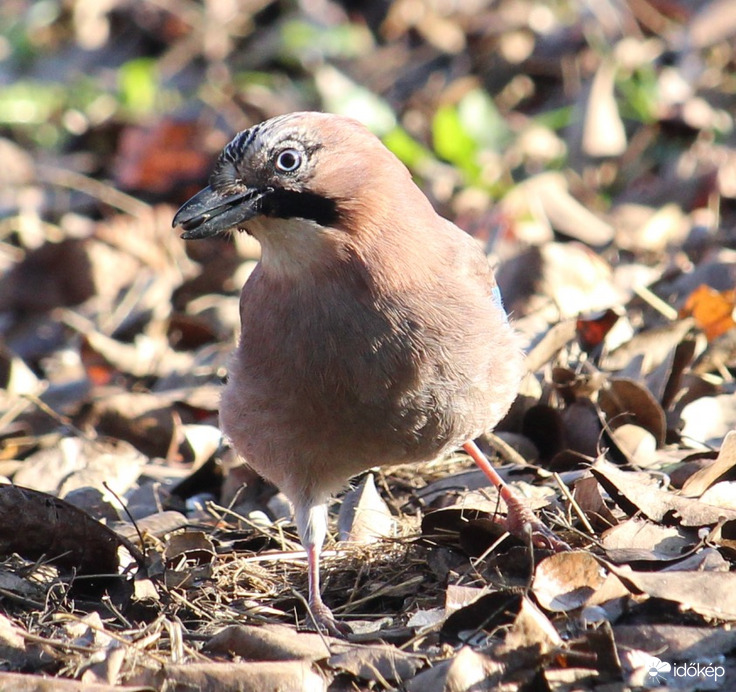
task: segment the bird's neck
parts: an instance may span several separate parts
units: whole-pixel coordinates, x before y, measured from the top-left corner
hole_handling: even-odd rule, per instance
[[[313,221],[299,218],[285,219],[275,219],[261,217],[254,222],[249,223],[248,231],[261,243],[261,264],[263,273],[272,280],[293,284],[302,284],[311,282],[332,271],[335,265],[342,264],[350,254],[350,238],[339,230],[323,227]]]
[[[369,285],[378,292],[398,290],[404,285],[424,283],[423,277],[433,272],[432,262],[440,260],[445,249],[442,242],[445,236],[439,232],[439,226],[448,223],[436,214],[427,202],[405,210],[385,205],[381,212],[378,205],[350,209],[350,216],[341,217],[348,222],[336,227],[324,227],[311,220],[300,218],[278,218],[260,217],[248,223],[248,230],[260,242],[262,249],[261,272],[272,281],[305,288],[346,273],[360,273],[360,283]]]

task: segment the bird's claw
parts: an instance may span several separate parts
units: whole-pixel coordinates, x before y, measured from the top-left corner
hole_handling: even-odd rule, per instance
[[[527,504],[515,495],[504,497],[507,504],[508,510],[506,522],[506,527],[510,534],[523,540],[525,536],[530,536],[532,545],[537,548],[552,550],[557,553],[571,550],[570,546],[564,541],[560,539],[543,523],[535,516]]]
[[[531,541],[533,546],[538,548],[551,550],[556,553],[570,551],[571,547],[567,543],[556,536],[548,527],[538,520],[536,518],[533,523],[528,525],[531,535]]]
[[[346,623],[337,621],[331,611],[325,604],[321,603],[311,603],[309,608],[311,616],[307,620],[308,624],[316,625],[317,629],[331,636],[336,637],[343,638],[352,633],[351,627]]]

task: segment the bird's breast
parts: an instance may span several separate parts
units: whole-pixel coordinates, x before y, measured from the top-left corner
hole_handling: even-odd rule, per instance
[[[258,460],[275,456],[298,458],[300,452],[310,457],[338,460],[350,475],[370,466],[430,459],[495,424],[514,399],[519,370],[509,358],[508,350],[515,347],[511,331],[493,302],[479,291],[459,296],[447,295],[447,285],[394,293],[377,293],[360,278],[360,273],[353,271],[318,282],[289,285],[271,281],[262,273],[254,274],[244,288],[241,304],[242,337],[232,360],[222,410],[222,427],[241,453],[263,474]],[[500,343],[506,354],[495,354]]]

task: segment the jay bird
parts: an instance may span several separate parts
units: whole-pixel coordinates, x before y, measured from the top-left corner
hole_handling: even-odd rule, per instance
[[[293,503],[297,528],[308,559],[309,605],[316,622],[332,634],[350,629],[336,622],[320,595],[319,557],[327,529],[327,502],[353,475],[375,466],[431,460],[462,446],[484,470],[509,506],[507,524],[512,534],[531,535],[535,544],[558,550],[566,548],[500,478],[472,440],[497,425],[515,399],[524,369],[522,352],[506,314],[487,258],[475,240],[436,212],[403,165],[373,134],[353,119],[315,112],[301,112],[273,118],[237,134],[220,154],[207,187],[181,206],[173,221],[187,240],[207,237],[232,229],[246,230],[261,243],[262,257],[243,287],[240,304],[242,335],[232,358],[220,408],[221,428],[236,450],[253,469],[280,488]]]

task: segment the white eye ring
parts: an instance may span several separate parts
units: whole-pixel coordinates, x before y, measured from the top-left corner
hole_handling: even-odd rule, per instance
[[[281,172],[289,173],[294,171],[300,167],[302,162],[302,154],[297,150],[293,148],[288,148],[279,153],[275,161],[275,168]]]

